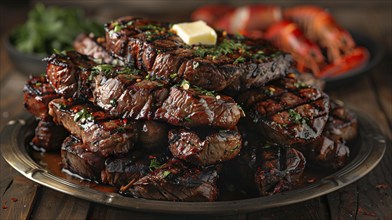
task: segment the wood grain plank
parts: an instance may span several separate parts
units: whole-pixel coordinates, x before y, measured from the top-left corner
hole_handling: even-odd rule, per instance
[[[2,196],[1,201],[2,208],[0,212],[1,219],[28,219],[33,208],[39,186],[40,185],[31,181],[20,175],[16,175],[9,188],[5,192]]]
[[[34,210],[31,215],[31,219],[86,219],[89,211],[90,202],[76,198],[54,190],[44,187],[40,191],[39,197],[37,200]]]
[[[327,205],[320,196],[319,198],[312,199],[307,201],[291,205],[270,209],[248,214],[247,217],[248,220],[269,219],[295,220],[296,219],[319,219],[317,220],[329,219],[329,211]]]
[[[91,215],[87,218],[90,219],[119,219],[140,220],[150,220],[154,219],[167,220],[176,220],[185,219],[185,217],[184,216],[176,215],[162,214],[150,213],[139,212],[122,209],[106,206],[99,204],[94,204],[91,209]]]

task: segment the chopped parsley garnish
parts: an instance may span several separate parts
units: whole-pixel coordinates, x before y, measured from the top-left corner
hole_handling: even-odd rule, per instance
[[[100,74],[100,73],[105,75],[106,76],[113,74],[113,75],[124,74],[134,75],[138,75],[140,74],[140,70],[126,66],[122,67],[116,67],[112,65],[108,64],[100,64],[93,67],[91,73],[89,77],[90,82],[91,81],[93,76]]]
[[[183,119],[188,122],[192,122],[192,119],[188,116]]]
[[[288,112],[290,116],[290,120],[295,123],[298,124],[306,124],[309,119],[306,118],[301,116],[301,115],[294,110],[293,109],[289,109],[291,110],[288,110]]]
[[[241,63],[245,62],[246,58],[241,56],[240,56],[232,63],[235,64]]]
[[[179,75],[177,73],[173,73],[168,76],[172,79],[173,79],[177,77]]]
[[[66,51],[64,50],[61,51],[55,48],[53,50],[55,54],[62,55],[66,55]]]
[[[307,88],[310,86],[305,83],[300,81],[298,81],[294,83],[294,86],[298,88]]]
[[[260,50],[258,51],[252,55],[253,58],[258,60],[263,59],[267,56],[265,55],[264,51]]]
[[[41,82],[37,82],[36,84],[35,82],[35,86],[42,86],[42,83]]]
[[[117,105],[117,100],[116,99],[112,99],[110,100],[110,104],[112,107],[116,107]]]
[[[74,121],[76,122],[80,121],[82,123],[86,123],[88,121],[92,122],[93,120],[94,122],[94,118],[90,112],[85,108],[83,108],[83,109],[76,113],[74,117]]]
[[[161,167],[162,165],[158,162],[156,158],[153,158],[150,162],[149,169],[152,171]]]
[[[171,172],[167,170],[165,170],[162,174],[163,178],[166,178],[170,173],[171,175]]]
[[[146,30],[154,31],[155,32],[159,32],[164,31],[167,29],[163,27],[150,24],[148,25],[140,26],[139,29]]]
[[[67,105],[62,103],[60,103],[59,106],[61,110],[62,110],[66,109]]]
[[[234,52],[235,51],[245,52],[250,47],[246,45],[233,39],[224,39],[220,44],[215,47],[209,47],[205,46],[205,47],[196,46],[195,49],[194,54],[197,56],[204,57],[208,55],[214,56],[218,56],[230,54]]]

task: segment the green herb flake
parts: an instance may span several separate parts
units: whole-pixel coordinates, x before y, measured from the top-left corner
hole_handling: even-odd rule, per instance
[[[188,122],[192,122],[192,119],[188,116],[183,119]]]
[[[94,122],[94,118],[90,112],[85,108],[83,108],[83,109],[76,113],[74,117],[74,121],[77,122],[79,121],[84,124],[85,123],[88,121],[92,122],[93,120]]]
[[[55,48],[54,47],[53,51],[55,54],[62,55],[66,55],[66,51],[64,50],[61,51]]]
[[[246,59],[244,57],[240,56],[232,63],[235,64],[241,63],[245,62]]]
[[[173,79],[177,77],[179,75],[177,73],[173,73],[168,76],[172,79]]]
[[[110,100],[110,104],[112,107],[116,107],[117,105],[117,100],[116,99],[112,99]]]
[[[295,87],[300,89],[303,88],[307,88],[310,86],[308,85],[307,84],[303,82],[298,81],[294,83],[294,85]]]
[[[170,174],[172,173],[168,170],[165,170],[162,174],[163,178],[165,178]]]
[[[66,109],[67,105],[62,103],[60,103],[59,106],[60,109],[62,110]]]
[[[294,110],[292,109],[291,108],[288,112],[290,116],[290,120],[295,123],[297,124],[301,124],[301,123],[305,124],[307,120],[308,119],[304,118],[298,113]]]
[[[41,82],[37,82],[36,84],[35,82],[35,86],[42,86],[42,83]]]
[[[152,171],[161,167],[162,165],[158,162],[156,158],[153,158],[150,162],[149,168],[151,172]]]

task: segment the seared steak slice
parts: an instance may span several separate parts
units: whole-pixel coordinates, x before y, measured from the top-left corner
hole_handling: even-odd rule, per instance
[[[228,96],[220,95],[216,96],[208,94],[204,94],[198,90],[194,89],[195,88],[171,86],[169,97],[164,102],[160,108],[158,108],[155,114],[155,118],[159,120],[163,120],[173,125],[189,127],[202,126],[210,126],[228,129],[234,128],[239,120],[244,114],[242,110],[232,98]],[[188,88],[190,89],[183,89]]]
[[[299,183],[300,177],[302,176],[306,163],[305,158],[302,153],[292,148],[281,146],[264,146],[261,150],[261,154],[258,159],[261,161],[261,166],[257,168],[255,175],[255,182],[258,188],[260,195],[263,196],[272,195],[281,192],[289,190],[294,186]]]
[[[170,29],[171,25],[169,23],[157,22],[139,18],[128,17],[124,17],[107,24],[105,28],[106,32],[107,50],[125,62],[136,66],[137,68],[146,70],[152,77],[172,81],[171,76],[175,75],[181,78],[187,80],[192,84],[211,90],[221,91],[235,81],[239,80],[244,88],[257,87],[286,74],[286,70],[290,64],[290,59],[288,55],[283,54],[264,41],[230,35],[225,32],[218,32],[217,46],[209,46],[199,45],[191,46],[187,45],[174,33]]]
[[[51,120],[45,121],[47,120],[40,120],[35,130],[35,134],[32,140],[32,142],[35,146],[36,147],[40,148],[46,151],[56,151],[60,150],[61,146],[61,144],[65,138],[69,135],[68,131],[62,126],[57,125]]]
[[[135,182],[127,191],[121,193],[133,195],[132,197],[158,200],[195,202],[196,201],[216,201],[218,194],[218,189],[216,185],[216,182],[218,178],[218,174],[215,166],[211,166],[201,169],[194,167],[185,165],[180,159],[172,159],[161,167],[157,169]]]
[[[49,81],[54,88],[56,92],[66,98],[70,97],[79,98],[87,98],[91,97],[91,91],[89,85],[90,84],[89,80],[91,72],[91,68],[95,65],[95,62],[90,59],[86,56],[76,52],[77,51],[69,51],[62,53],[58,53],[52,54],[50,57],[43,59],[48,62],[47,69],[47,77]]]
[[[111,185],[118,187],[125,186],[130,182],[134,182],[146,175],[151,171],[157,168],[163,164],[167,162],[168,158],[166,154],[162,153],[153,154],[149,154],[145,151],[141,150],[137,150],[131,152],[127,157],[121,158],[108,158],[105,162],[105,169],[102,170],[101,174],[101,178],[102,182]]]
[[[237,100],[244,106],[247,113],[255,126],[269,141],[280,144],[289,145],[296,143],[302,143],[313,140],[321,134],[328,119],[329,105],[329,99],[327,95],[316,89],[302,83],[296,79],[294,74],[289,74],[287,77],[274,81],[262,88],[248,91],[240,95]]]
[[[100,155],[100,154],[88,151],[86,146],[77,138],[71,135],[65,139],[62,145],[61,149],[62,167],[86,179],[91,180],[100,181],[100,174],[102,169],[104,168],[105,158]]]
[[[55,91],[52,86],[48,83],[45,76],[35,76],[30,78],[24,86],[23,90],[24,96],[24,105],[27,111],[31,113],[36,117],[42,120],[49,120],[52,118],[48,114],[48,103],[52,100],[61,96],[55,93]]]
[[[223,130],[208,132],[208,134],[200,134],[204,132],[198,132],[193,130],[181,129],[174,129],[169,132],[169,148],[173,156],[199,166],[203,166],[210,165],[233,159],[240,152],[242,145],[242,140],[241,136],[237,130]]]
[[[98,37],[98,38],[84,34],[80,34],[75,40],[73,44],[74,49],[81,54],[92,57],[96,62],[101,63],[113,63],[114,61],[113,57],[106,51],[106,41],[104,37]]]
[[[69,132],[82,140],[82,141],[91,152],[99,152],[102,156],[117,155],[122,155],[128,153],[138,139],[139,135],[140,127],[139,123],[125,119],[111,119],[105,112],[90,104],[79,104],[70,99],[54,99],[49,104],[49,114],[53,117],[53,121],[64,126]]]
[[[168,138],[168,127],[165,123],[154,121],[145,121],[143,124],[142,129],[140,135],[138,144],[147,149],[154,150],[160,149],[163,147],[167,148]]]
[[[335,141],[325,136],[321,136],[313,141],[300,146],[294,145],[295,148],[300,150],[305,156],[309,162],[311,164],[317,167],[320,167],[326,169],[331,169],[336,170],[341,168],[348,163],[349,156],[350,152],[349,148],[345,145],[344,141],[338,140]]]
[[[338,101],[331,101],[330,107],[330,111],[328,121],[323,133],[327,137],[335,141],[352,141],[356,137],[358,132],[357,125],[357,120],[356,116],[353,112],[346,108],[342,102]]]
[[[108,159],[105,163],[105,169],[101,173],[101,182],[107,184],[112,185],[118,187],[125,185],[131,181],[136,180],[144,176],[149,172],[149,168],[148,164],[144,163],[136,162],[132,161],[130,158],[126,157],[127,158]]]
[[[153,119],[154,114],[156,109],[162,105],[163,101],[167,98],[169,91],[163,84],[157,81],[143,80],[137,75],[122,74],[112,77],[108,77],[100,74],[95,77],[95,88],[93,94],[95,103],[102,108],[108,111],[110,115],[117,117],[131,118],[136,119]]]

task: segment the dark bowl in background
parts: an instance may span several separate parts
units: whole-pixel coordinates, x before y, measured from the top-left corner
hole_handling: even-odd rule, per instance
[[[37,75],[45,72],[46,70],[46,62],[42,61],[42,59],[47,56],[46,55],[36,54],[31,54],[25,53],[18,51],[12,43],[10,35],[8,33],[3,39],[3,43],[11,61],[16,69],[20,72],[26,75]]]

